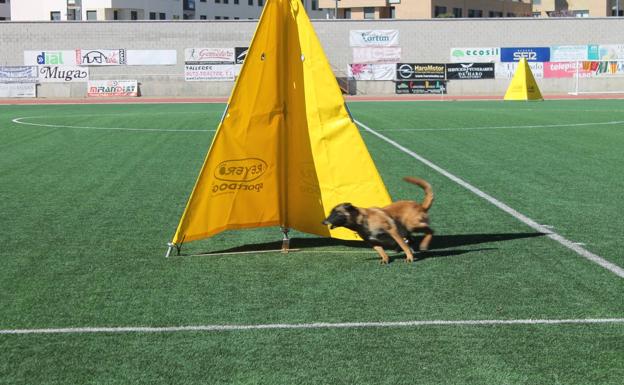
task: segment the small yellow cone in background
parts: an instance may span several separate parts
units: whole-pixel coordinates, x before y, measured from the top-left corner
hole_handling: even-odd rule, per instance
[[[536,82],[528,63],[525,58],[522,58],[518,64],[516,71],[506,92],[503,100],[544,100]]]

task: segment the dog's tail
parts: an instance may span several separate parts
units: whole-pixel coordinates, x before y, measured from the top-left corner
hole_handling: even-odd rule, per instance
[[[433,191],[429,183],[422,179],[411,177],[404,177],[403,179],[407,182],[420,186],[425,192],[425,196],[421,204],[422,208],[426,211],[431,207],[434,198]]]

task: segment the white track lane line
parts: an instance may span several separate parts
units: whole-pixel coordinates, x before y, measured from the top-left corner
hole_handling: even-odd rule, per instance
[[[593,126],[597,126],[601,125],[605,126],[616,125],[624,125],[624,121],[609,121],[607,122],[572,123],[543,125],[526,125],[504,126],[467,127],[459,127],[453,128],[449,127],[445,128],[424,128],[418,129],[400,128],[379,130],[382,132],[409,131],[407,132],[436,131],[461,131],[484,130],[507,129],[520,129],[543,128],[561,128]]]
[[[12,122],[18,124],[42,127],[51,128],[72,128],[77,129],[100,130],[128,131],[132,131],[159,132],[213,132],[217,130],[205,129],[152,129],[148,128],[144,129],[136,128],[110,127],[102,127],[80,126],[59,125],[53,124],[47,124],[27,122],[21,121],[24,119],[28,119],[33,117],[21,117],[13,119],[12,118]]]
[[[624,269],[587,250],[579,245],[554,232],[550,229],[541,225],[498,200],[426,159],[391,139],[383,135],[360,122],[356,120],[354,121],[366,131],[374,135],[414,158],[429,167],[480,197],[539,232],[546,234],[547,236],[592,262],[593,262],[610,271],[621,278],[624,278]]]
[[[141,333],[164,333],[187,332],[216,332],[262,330],[324,329],[386,328],[407,328],[437,326],[494,326],[517,325],[558,325],[581,324],[624,324],[624,318],[591,318],[587,319],[520,319],[498,320],[434,320],[412,321],[380,322],[359,322],[325,323],[276,324],[220,325],[176,326],[164,327],[90,327],[68,328],[22,329],[12,329],[0,330],[0,335],[53,334]]]

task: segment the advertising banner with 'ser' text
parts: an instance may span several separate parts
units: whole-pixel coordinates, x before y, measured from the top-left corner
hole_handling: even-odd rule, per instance
[[[92,97],[138,97],[138,82],[135,80],[93,80],[88,82],[88,87],[87,96]]]

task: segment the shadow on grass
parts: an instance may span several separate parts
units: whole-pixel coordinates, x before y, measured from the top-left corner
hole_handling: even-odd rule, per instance
[[[442,235],[434,235],[429,251],[418,253],[417,259],[422,259],[438,257],[444,257],[464,254],[469,252],[489,250],[494,248],[474,249],[452,249],[471,245],[482,244],[538,237],[545,235],[544,233],[532,232],[534,233],[516,233],[482,234]],[[338,246],[343,246],[351,248],[368,249],[372,249],[368,244],[362,241],[348,241],[329,238],[290,238],[290,247],[294,249],[305,249]],[[272,241],[274,242],[257,243],[239,246],[222,250],[199,253],[201,255],[205,255],[231,253],[242,253],[275,251],[281,248],[281,241]],[[416,237],[414,245],[417,245],[421,238]],[[320,254],[324,250],[318,250]]]

